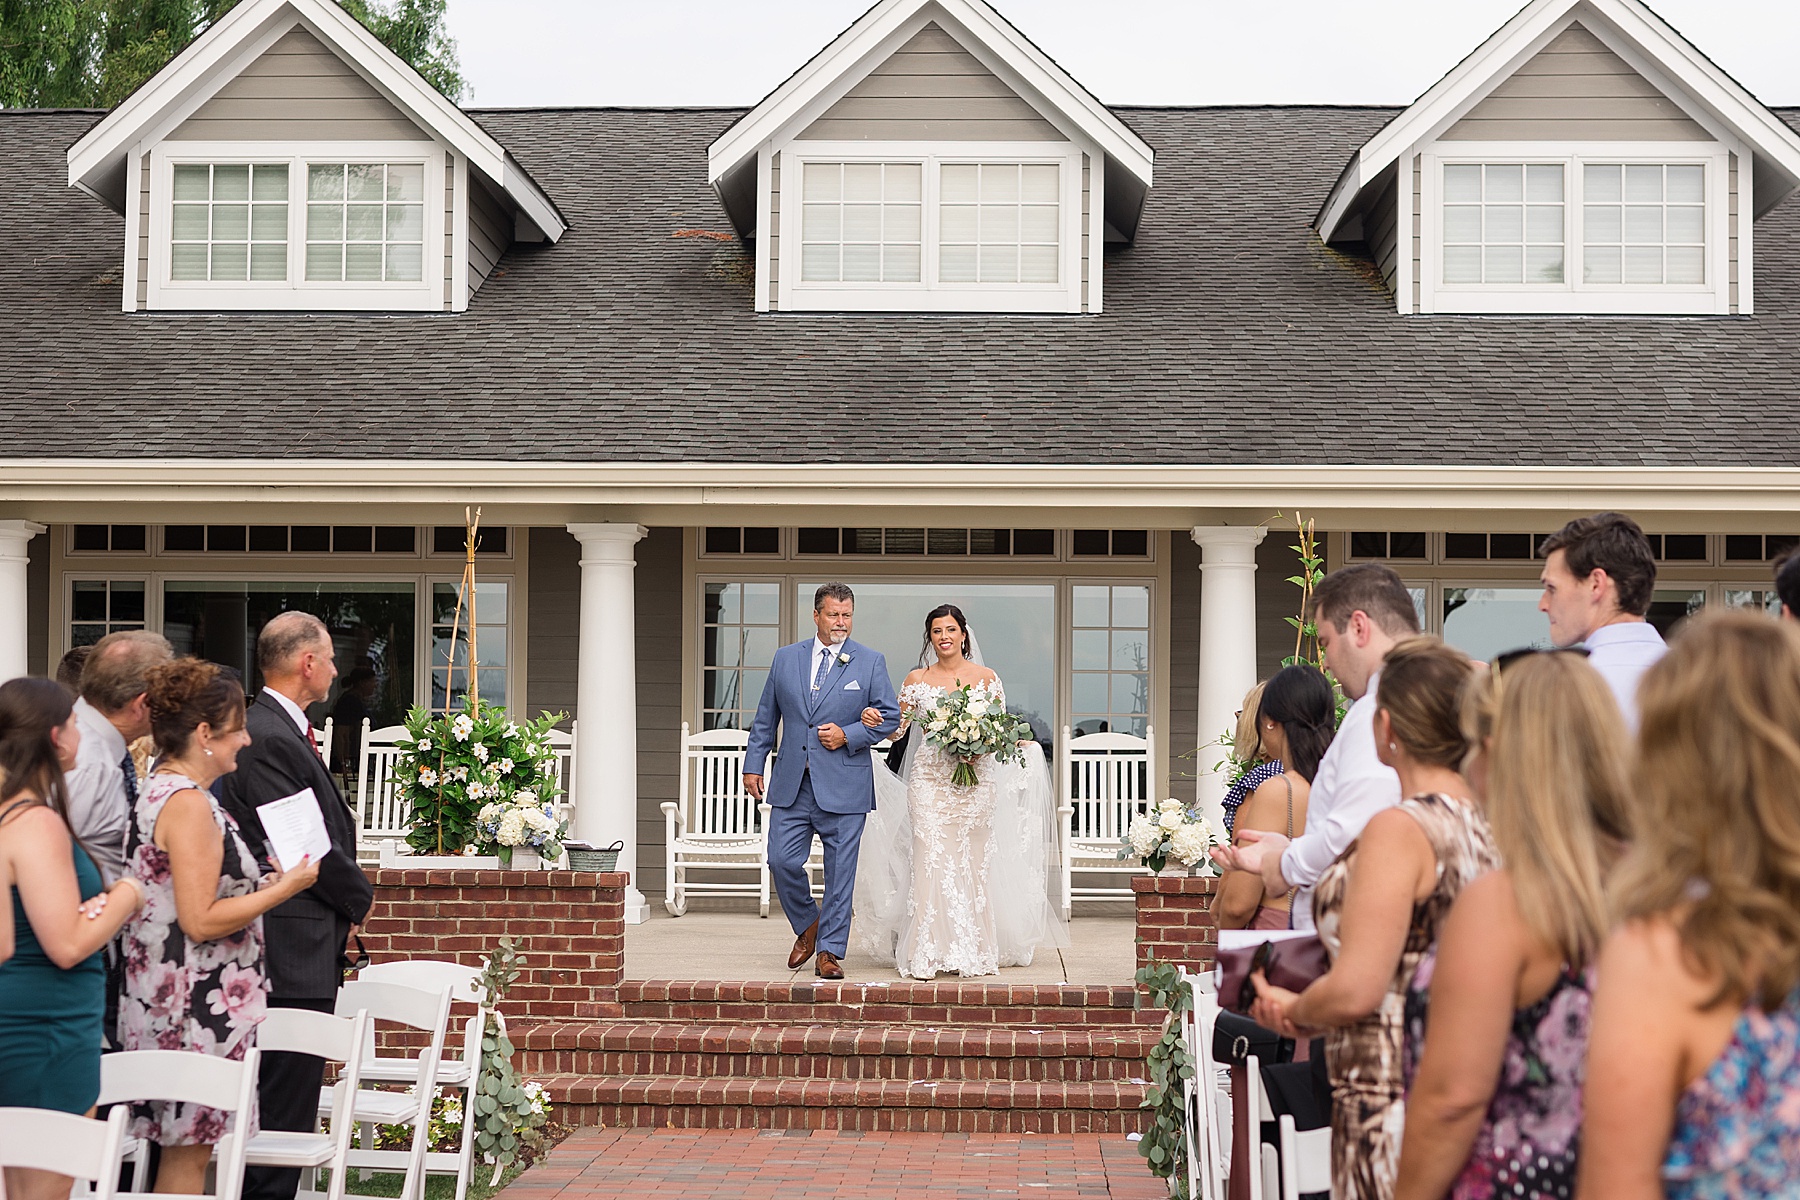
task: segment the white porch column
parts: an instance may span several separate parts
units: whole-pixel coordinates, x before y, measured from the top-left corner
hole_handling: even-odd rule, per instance
[[[32,537],[46,531],[45,525],[23,520],[2,520],[0,524],[0,682],[27,674],[28,608],[27,570],[29,559],[27,547]]]
[[[635,523],[585,523],[566,526],[582,545],[577,695],[577,723],[574,834],[598,847],[624,840],[618,868],[633,874],[625,899],[627,924],[643,923],[650,915],[637,872],[637,723],[635,653],[635,545],[649,530]]]
[[[1194,527],[1190,534],[1202,553],[1199,646],[1198,742],[1203,746],[1197,766],[1197,799],[1218,832],[1223,833],[1222,799],[1226,790],[1224,777],[1211,773],[1212,765],[1223,757],[1223,749],[1207,745],[1235,726],[1235,717],[1244,696],[1257,679],[1255,579],[1255,551],[1267,532],[1262,526],[1234,527]]]

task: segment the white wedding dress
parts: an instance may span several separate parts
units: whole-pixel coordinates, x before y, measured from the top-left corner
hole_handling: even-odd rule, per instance
[[[995,974],[1001,966],[1028,965],[1040,948],[1068,946],[1067,928],[1052,897],[1054,856],[1058,849],[1050,775],[1040,746],[1029,743],[1022,763],[1002,764],[987,755],[974,762],[978,783],[962,789],[950,783],[955,760],[925,741],[922,729],[909,740],[903,771],[898,775],[878,760],[874,763],[877,803],[864,828],[854,901],[853,937],[864,951],[910,978],[931,979],[942,972],[967,977]],[[901,690],[900,703],[909,712],[934,702],[947,689],[917,682]],[[1001,683],[976,687],[1004,703]]]

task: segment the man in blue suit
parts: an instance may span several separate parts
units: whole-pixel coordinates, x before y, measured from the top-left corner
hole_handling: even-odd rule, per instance
[[[817,952],[816,975],[841,981],[852,910],[852,895],[864,821],[874,802],[870,747],[898,728],[898,705],[882,654],[850,640],[854,598],[847,584],[827,582],[814,593],[815,638],[777,650],[749,734],[744,777],[747,791],[758,800],[765,800],[764,767],[781,726],[780,770],[765,792],[769,806],[768,859],[780,902],[797,936],[787,963],[798,970]],[[825,889],[822,906],[813,900],[806,864],[815,833],[823,846]],[[878,710],[884,719],[875,729],[862,725],[861,712],[869,706]]]

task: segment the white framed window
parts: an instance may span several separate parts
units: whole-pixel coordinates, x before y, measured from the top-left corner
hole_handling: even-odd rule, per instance
[[[1037,312],[1080,312],[1083,262],[1083,175],[1081,150],[1061,143],[884,144],[796,142],[781,152],[779,304],[782,309]]]
[[[1715,314],[1731,312],[1732,213],[1748,211],[1748,172],[1729,170],[1729,148],[1715,144],[1557,144],[1445,142],[1420,156],[1420,306],[1422,312]]]
[[[151,154],[148,306],[166,309],[433,310],[444,306],[444,157],[431,142],[303,144],[169,142],[156,147]]]

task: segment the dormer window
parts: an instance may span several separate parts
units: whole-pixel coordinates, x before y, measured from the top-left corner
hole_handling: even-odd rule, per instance
[[[152,306],[166,308],[441,309],[445,247],[443,156],[427,152],[429,143],[391,144],[341,143],[312,146],[235,145],[174,142],[158,147],[151,156],[149,190],[151,221],[148,279]]]
[[[1533,147],[1531,153],[1510,155],[1472,145],[1442,142],[1422,156],[1421,311],[1484,313],[1714,313],[1728,311],[1727,228],[1729,158],[1721,147],[1701,146],[1698,153],[1623,153],[1606,146]]]
[[[843,148],[799,141],[783,154],[785,172],[798,179],[800,204],[782,206],[782,309],[911,309],[923,311],[1080,311],[1081,155],[1072,148],[1018,147],[956,147],[954,152],[850,157]]]

